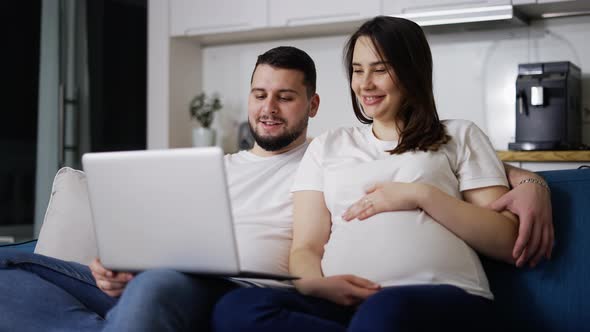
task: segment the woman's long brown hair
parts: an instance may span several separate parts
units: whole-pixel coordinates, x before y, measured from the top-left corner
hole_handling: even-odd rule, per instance
[[[371,39],[382,60],[390,65],[396,76],[398,85],[402,90],[403,99],[400,111],[396,119],[404,124],[400,132],[398,144],[393,150],[387,151],[393,154],[399,154],[409,151],[435,151],[450,140],[450,136],[446,132],[444,125],[440,122],[435,103],[433,92],[432,74],[433,68],[431,51],[423,31],[417,24],[409,20],[394,17],[378,16],[364,23],[350,38],[346,44],[344,58],[350,85],[353,72],[352,63],[355,44],[360,37],[365,36]],[[367,124],[374,122],[364,114],[354,92],[350,86],[351,101],[356,116],[360,122]]]

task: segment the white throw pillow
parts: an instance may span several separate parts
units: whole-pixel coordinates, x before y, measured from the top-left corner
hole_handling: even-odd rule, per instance
[[[88,265],[97,255],[97,249],[89,202],[86,177],[84,172],[65,167],[59,170],[54,179],[51,196],[36,246],[35,253],[57,258],[68,261],[73,261]]]

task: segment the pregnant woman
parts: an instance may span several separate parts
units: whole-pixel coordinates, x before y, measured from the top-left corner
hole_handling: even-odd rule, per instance
[[[377,17],[362,25],[350,38],[344,51],[354,113],[365,126],[332,130],[313,140],[301,163],[292,188],[294,203],[294,225],[289,272],[302,278],[294,283],[297,290],[241,289],[228,294],[218,303],[214,316],[214,326],[219,331],[393,331],[454,330],[479,331],[491,328],[493,320],[493,297],[477,253],[513,264],[512,250],[518,231],[518,219],[510,211],[496,212],[485,207],[509,191],[504,169],[486,135],[472,122],[461,120],[439,121],[432,89],[432,59],[429,46],[421,28],[413,22],[401,18]]]

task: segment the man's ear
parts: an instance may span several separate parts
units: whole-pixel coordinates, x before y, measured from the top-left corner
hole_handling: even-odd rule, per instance
[[[318,94],[316,92],[312,97],[310,101],[310,108],[309,117],[311,118],[315,117],[318,111],[320,102],[320,98]]]

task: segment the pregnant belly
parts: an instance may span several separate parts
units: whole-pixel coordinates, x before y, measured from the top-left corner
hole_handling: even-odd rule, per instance
[[[440,283],[481,284],[483,273],[479,259],[472,249],[456,236],[431,218],[426,213],[416,210],[381,213],[363,221],[356,220],[348,223],[340,222],[334,225],[330,239],[326,245],[322,265],[324,275],[355,274],[386,286],[409,284]]]

